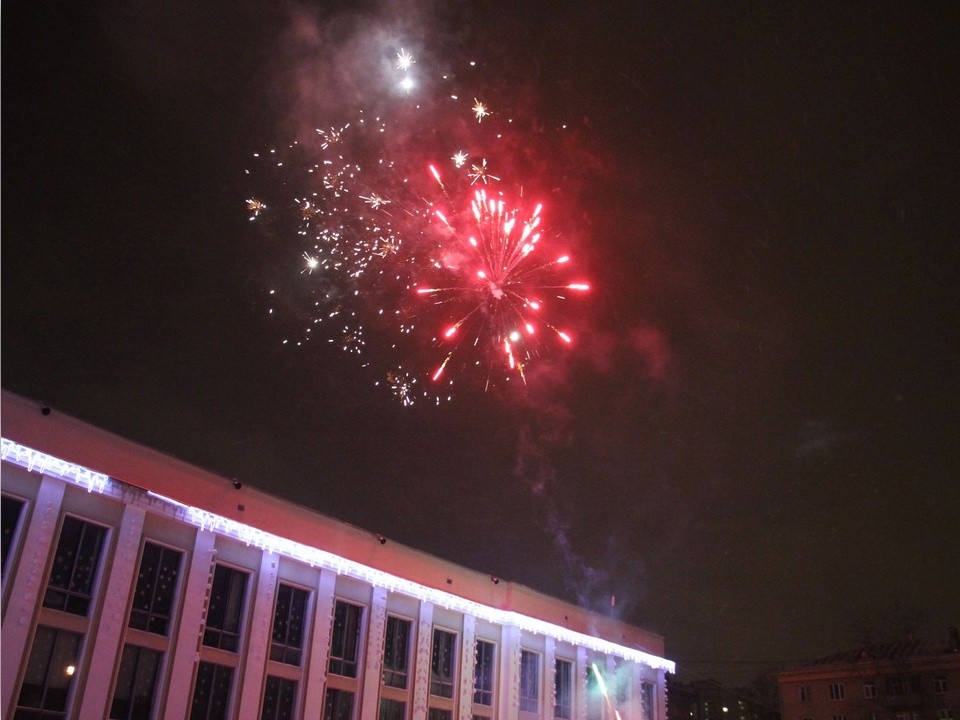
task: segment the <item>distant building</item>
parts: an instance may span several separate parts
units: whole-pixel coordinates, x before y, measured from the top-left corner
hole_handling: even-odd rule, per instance
[[[665,677],[675,666],[663,657],[664,638],[485,574],[471,571],[189,465],[4,392],[2,399],[2,709],[5,720],[49,719],[284,720],[536,720],[666,720]]]
[[[954,629],[950,640],[934,642],[915,640],[852,649],[827,656],[805,665],[781,671],[777,676],[783,720],[960,720],[960,642]]]
[[[675,676],[669,676],[667,686],[668,720],[780,720],[780,715],[775,707],[770,707],[759,702],[746,691],[727,687],[713,680],[705,680],[684,682],[677,680]]]

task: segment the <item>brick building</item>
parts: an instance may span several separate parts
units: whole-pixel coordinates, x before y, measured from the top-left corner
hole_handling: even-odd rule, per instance
[[[784,670],[777,674],[782,720],[960,720],[960,642],[954,629],[949,639],[941,641],[912,640],[851,649],[821,658],[805,665]]]

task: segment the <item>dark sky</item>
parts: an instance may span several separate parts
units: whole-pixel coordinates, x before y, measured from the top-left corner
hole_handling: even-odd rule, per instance
[[[511,10],[494,3],[162,3],[5,3],[2,20],[2,386],[132,439],[467,566],[603,609],[666,635],[669,654],[687,675],[745,682],[759,671],[853,644],[854,626],[916,611],[923,635],[937,638],[960,621],[960,342],[960,171],[957,13],[954,4],[857,3],[538,3]],[[270,244],[247,220],[243,170],[253,152],[287,141],[304,127],[327,126],[344,104],[344,76],[363,90],[362,68],[344,68],[343,57],[368,43],[418,48],[453,64],[477,57],[502,95],[525,96],[543,117],[568,118],[592,163],[569,166],[563,177],[577,180],[578,252],[596,287],[588,302],[569,309],[580,334],[576,349],[546,361],[525,390],[463,393],[444,406],[404,408],[370,383],[353,361],[316,344],[298,349],[282,344],[283,311],[269,316],[268,290],[279,274],[298,275],[278,262],[288,238],[280,231]]]

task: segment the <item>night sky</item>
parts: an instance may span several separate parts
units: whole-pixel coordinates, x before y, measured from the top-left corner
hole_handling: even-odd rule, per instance
[[[2,385],[8,389],[136,441],[448,559],[607,612],[666,635],[667,653],[687,676],[746,683],[759,671],[811,658],[854,643],[856,627],[898,614],[918,615],[921,634],[935,639],[960,622],[960,280],[960,106],[956,4],[677,2],[613,3],[393,3],[133,2],[4,3],[2,20]],[[568,165],[562,177],[576,182],[577,256],[596,287],[587,301],[564,309],[579,335],[574,349],[544,359],[528,384],[488,393],[466,387],[450,404],[405,408],[371,383],[353,360],[321,344],[283,345],[287,324],[300,322],[295,296],[271,315],[269,291],[282,276],[301,283],[298,269],[277,260],[300,251],[282,232],[269,237],[247,219],[244,170],[252,153],[290,140],[305,127],[327,126],[348,102],[366,101],[363,72],[347,60],[367,48],[413,48],[452,64],[476,58],[482,76],[544,118],[563,119],[590,162]]]

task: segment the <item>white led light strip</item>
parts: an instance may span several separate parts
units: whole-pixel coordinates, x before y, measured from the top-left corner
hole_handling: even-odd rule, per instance
[[[281,537],[147,490],[148,495],[167,504],[178,511],[177,516],[186,523],[230,537],[272,553],[280,554],[311,565],[329,569],[339,574],[359,579],[373,586],[400,593],[456,611],[502,625],[516,626],[523,630],[642,664],[671,673],[675,672],[675,663],[652,654],[575,631],[525,615],[480,604],[453,594],[429,587],[310,546]],[[0,442],[0,459],[23,467],[30,471],[47,474],[78,485],[98,494],[117,494],[110,486],[120,481],[3,438]]]

